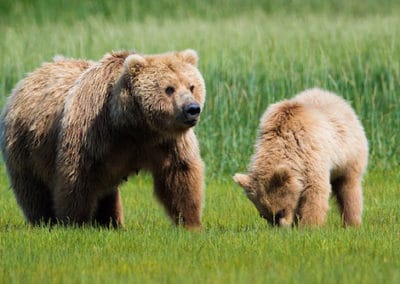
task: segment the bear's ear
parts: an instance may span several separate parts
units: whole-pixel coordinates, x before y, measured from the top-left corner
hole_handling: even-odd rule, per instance
[[[278,166],[275,170],[269,182],[269,187],[274,188],[278,188],[283,186],[289,181],[290,177],[290,169],[286,166]]]
[[[198,55],[196,51],[192,49],[188,49],[183,51],[182,51],[178,53],[180,58],[184,59],[182,60],[192,65],[197,66],[198,60]]]
[[[146,59],[142,56],[138,54],[131,54],[125,59],[124,66],[128,72],[132,74],[136,74],[142,70],[147,64],[147,63]]]
[[[248,196],[249,195],[255,195],[255,191],[253,186],[252,183],[252,178],[248,175],[246,174],[236,173],[233,178],[234,181],[240,186],[244,189]]]

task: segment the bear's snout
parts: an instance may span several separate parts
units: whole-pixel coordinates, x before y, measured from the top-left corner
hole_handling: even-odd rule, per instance
[[[274,215],[274,224],[279,225],[281,224],[281,218],[282,220],[285,216],[285,211],[284,209],[279,211]]]
[[[193,103],[189,103],[183,106],[183,112],[185,121],[184,122],[189,125],[192,126],[194,126],[197,122],[200,115],[201,109],[200,105],[198,103],[194,102],[195,103],[191,102]]]
[[[278,211],[269,218],[261,214],[259,215],[262,217],[266,219],[271,225],[276,226],[285,226],[289,225],[287,220],[284,218],[287,217],[286,210],[284,209]]]

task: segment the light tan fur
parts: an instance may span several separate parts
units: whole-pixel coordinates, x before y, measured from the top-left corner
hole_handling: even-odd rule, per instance
[[[329,198],[331,190],[337,199],[341,214],[345,225],[360,225],[362,218],[362,189],[361,184],[363,175],[366,169],[368,157],[368,144],[363,128],[354,111],[346,101],[335,94],[318,89],[311,89],[300,93],[292,99],[279,102],[270,106],[262,116],[254,154],[249,165],[248,174],[235,174],[234,181],[244,188],[248,197],[254,204],[262,217],[266,218],[272,224],[283,226],[288,226],[298,222],[302,225],[316,226],[325,224]]]
[[[116,227],[123,225],[122,208],[118,186],[126,177],[143,169],[152,173],[156,195],[176,224],[182,224],[189,228],[199,228],[201,224],[204,167],[200,155],[197,140],[192,128],[198,120],[205,98],[205,87],[203,78],[197,68],[198,57],[194,50],[153,55],[142,55],[123,51],[107,54],[98,62],[68,59],[57,56],[54,62],[45,64],[18,83],[6,105],[1,118],[1,146],[11,184],[19,204],[30,223],[51,222],[74,223],[79,224],[95,222],[105,226],[112,225]],[[195,104],[195,114],[192,108],[187,108]]]

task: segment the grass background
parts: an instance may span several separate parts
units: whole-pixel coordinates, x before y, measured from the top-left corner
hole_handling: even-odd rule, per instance
[[[268,1],[211,0],[178,2],[169,0],[153,1],[57,1],[53,0],[21,1],[1,0],[0,8],[0,106],[4,103],[15,84],[29,72],[57,54],[97,60],[111,50],[134,49],[142,53],[154,53],[191,48],[196,49],[200,56],[199,67],[206,80],[207,100],[201,122],[196,128],[207,170],[206,183],[206,200],[203,217],[204,229],[201,233],[190,233],[172,226],[152,196],[152,180],[146,173],[130,180],[122,189],[127,230],[114,231],[91,228],[32,228],[26,225],[9,187],[3,165],[0,174],[0,282],[168,282],[248,282],[375,283],[400,283],[399,172],[400,107],[398,92],[400,85],[400,1],[357,1],[353,0],[321,1],[316,0]],[[339,93],[351,102],[365,127],[370,145],[369,170],[364,183],[365,193],[364,225],[359,229],[343,229],[334,203],[326,227],[315,230],[281,230],[270,227],[257,217],[255,209],[230,179],[236,171],[244,171],[249,161],[260,116],[268,104],[291,96],[314,85]]]

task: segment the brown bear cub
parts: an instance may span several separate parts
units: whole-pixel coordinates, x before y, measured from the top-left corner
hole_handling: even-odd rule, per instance
[[[193,49],[156,55],[143,55],[121,51],[107,54],[98,62],[60,58],[39,68],[18,83],[7,103],[1,117],[0,143],[12,188],[28,222],[34,224],[42,223],[85,224],[96,223],[101,225],[118,227],[123,225],[122,208],[118,186],[128,176],[142,169],[153,174],[155,194],[175,223],[190,228],[201,228],[204,168],[197,140],[192,128],[198,122],[205,98],[205,83],[197,67],[198,56]]]
[[[289,226],[295,224],[310,226],[316,226],[325,224],[330,192],[332,191],[337,200],[344,225],[361,225],[363,201],[361,184],[363,175],[366,169],[368,157],[368,144],[363,128],[354,111],[345,100],[332,93],[317,89],[312,89],[300,93],[292,99],[279,102],[270,106],[262,116],[254,153],[247,174],[235,174],[234,179],[245,191],[248,197],[254,204],[262,217],[266,218],[271,224],[282,226]]]

